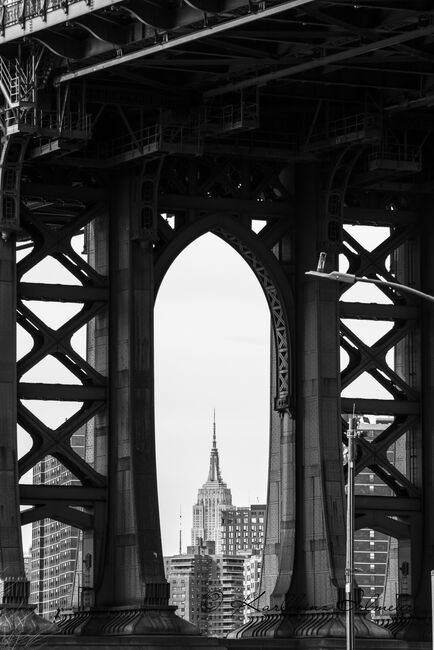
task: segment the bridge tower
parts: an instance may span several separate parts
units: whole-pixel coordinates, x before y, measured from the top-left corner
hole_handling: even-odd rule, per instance
[[[346,263],[352,274],[398,281],[434,294],[432,202],[432,59],[433,11],[422,2],[368,0],[362,5],[339,0],[319,3],[312,0],[113,0],[21,1],[4,4],[0,14],[1,153],[0,158],[0,477],[0,556],[7,587],[4,606],[24,607],[26,596],[20,526],[49,517],[82,529],[87,575],[81,611],[59,621],[59,633],[115,644],[126,635],[171,636],[175,647],[213,645],[213,640],[193,640],[194,630],[174,615],[163,570],[155,466],[153,383],[153,304],[163,277],[179,253],[198,236],[210,231],[235,248],[256,275],[269,306],[272,326],[272,393],[267,523],[261,611],[224,643],[229,647],[283,638],[294,645],[344,637],[345,481],[346,416],[351,412],[392,416],[391,425],[373,441],[359,441],[356,472],[367,468],[388,486],[388,496],[356,495],[356,527],[377,530],[396,539],[397,608],[378,623],[357,611],[356,635],[395,647],[398,640],[427,642],[430,634],[430,575],[433,540],[431,514],[433,499],[432,319],[431,306],[387,287],[364,302],[355,300],[343,285],[306,280],[305,271],[316,267],[319,252],[327,252],[327,271]],[[50,454],[72,473],[81,485],[68,486],[19,484],[19,478]],[[69,383],[31,382],[24,375],[50,355],[74,377]],[[75,402],[75,413],[54,429],[31,409],[33,401]],[[80,308],[56,330],[31,306],[35,303],[72,303]],[[71,278],[68,283],[29,281],[28,275],[49,257]],[[391,325],[379,339],[367,345],[354,323],[377,321]],[[383,240],[372,248],[354,235],[354,226],[382,229]],[[357,392],[357,380],[367,373],[383,391],[369,398]],[[16,325],[32,337],[31,349],[16,362]],[[31,449],[17,461],[17,423],[32,437]],[[76,431],[86,432],[86,458],[75,453],[69,441]],[[87,354],[77,352],[73,336],[86,327]],[[403,454],[393,463],[386,452],[398,443]],[[85,236],[85,256],[73,246],[76,235]],[[253,227],[257,219],[266,223],[258,234]],[[340,347],[348,356],[341,368]]]

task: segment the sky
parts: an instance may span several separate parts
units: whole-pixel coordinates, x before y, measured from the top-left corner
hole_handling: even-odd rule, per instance
[[[155,309],[155,408],[157,467],[163,549],[165,555],[178,554],[181,529],[183,553],[190,542],[193,506],[197,498],[197,491],[207,479],[212,438],[214,408],[216,413],[217,442],[223,479],[231,489],[234,505],[241,506],[266,502],[270,397],[269,392],[270,315],[262,290],[252,271],[236,251],[216,236],[208,234],[199,238],[178,256],[163,280],[157,297]],[[49,357],[24,376],[22,380],[33,381],[79,383],[55,358]],[[25,404],[54,429],[81,406],[76,403],[27,402]],[[28,306],[56,329],[81,307],[76,305],[29,302]],[[24,279],[50,283],[54,274],[58,283],[79,283],[53,259],[46,259]],[[391,324],[352,320],[349,324],[359,337],[370,345],[381,336]],[[389,397],[388,393],[371,379],[361,377],[344,391],[344,396]],[[361,284],[350,287],[343,299],[365,302],[389,300],[375,287]],[[371,250],[387,236],[387,229],[353,226],[350,233]],[[19,327],[18,354],[20,358],[31,346],[31,339]],[[73,337],[74,348],[84,354],[85,328]],[[19,451],[22,456],[30,445],[29,435],[19,431]],[[24,532],[24,548],[28,550],[31,540],[31,530],[29,525]],[[82,240],[78,237],[73,240],[76,251],[82,252]],[[342,353],[342,366],[346,365],[346,354]],[[25,476],[21,482],[31,482],[31,476]],[[340,270],[346,270],[344,260]]]

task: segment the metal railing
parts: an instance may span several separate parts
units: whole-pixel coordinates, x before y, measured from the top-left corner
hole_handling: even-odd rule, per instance
[[[0,56],[0,86],[3,93],[9,106],[17,104],[21,101],[33,101],[34,82],[32,73],[29,69],[26,73],[17,59],[10,61]]]
[[[9,108],[5,108],[2,112],[3,123],[7,131],[19,127],[27,127],[28,130],[33,130],[49,137],[57,137],[86,139],[90,138],[92,123],[90,114],[84,114],[68,112],[64,114],[63,118],[60,123],[58,113],[32,109],[20,110]]]
[[[231,131],[239,129],[254,128],[258,122],[258,106],[257,102],[251,102],[241,101],[241,103],[224,105],[219,107],[213,106],[206,107],[204,117],[204,127],[205,131],[223,132],[227,131]]]
[[[6,27],[18,24],[24,24],[29,20],[37,17],[44,16],[49,12],[61,9],[65,10],[70,5],[83,0],[14,0],[11,2],[7,2],[0,7],[0,30],[3,34]],[[68,18],[65,15],[65,20]]]
[[[404,164],[413,164],[418,168],[422,166],[422,148],[417,146],[398,143],[391,143],[386,141],[386,142],[375,148],[369,155],[368,160],[372,164],[388,161],[399,165]]]
[[[137,153],[141,155],[158,151],[181,151],[185,148],[190,147],[199,150],[202,141],[200,130],[193,125],[188,124],[182,125],[175,124],[171,125],[154,124],[137,131],[133,131],[129,134],[97,145],[95,152],[98,158],[106,160]]]
[[[317,144],[322,141],[333,140],[335,144],[339,144],[340,141],[345,142],[353,137],[364,137],[369,131],[373,131],[378,128],[378,115],[367,113],[361,113],[328,122],[326,125],[314,130],[308,139],[307,146]]]
[[[98,158],[110,159],[119,156],[125,155],[136,149],[144,153],[151,150],[155,151],[160,147],[162,130],[161,125],[155,124],[138,131],[132,132],[131,134],[120,137],[114,139],[97,145],[96,151]]]

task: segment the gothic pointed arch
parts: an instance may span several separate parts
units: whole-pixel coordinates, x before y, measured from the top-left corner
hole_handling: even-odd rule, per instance
[[[291,333],[293,329],[292,315],[293,311],[293,296],[291,287],[274,255],[260,241],[257,235],[241,224],[235,222],[228,216],[217,213],[209,215],[182,228],[156,255],[154,276],[155,284],[155,297],[167,271],[178,255],[191,243],[205,233],[212,233],[224,240],[241,255],[256,276],[262,288],[270,310],[277,360],[277,388],[273,407],[278,411],[289,409],[293,414],[294,388],[292,379],[293,369],[291,350]]]

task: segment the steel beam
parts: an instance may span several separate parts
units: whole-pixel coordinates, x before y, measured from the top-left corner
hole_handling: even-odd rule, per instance
[[[33,300],[76,303],[97,302],[105,302],[108,298],[108,289],[104,287],[88,287],[69,285],[64,285],[29,283],[22,282],[19,289],[20,293],[20,298],[24,300]]]
[[[393,414],[391,415],[416,414],[420,412],[420,405],[419,401],[403,400],[396,400],[360,398],[342,398],[342,412],[352,414],[354,407],[357,413],[362,413],[380,415]]]
[[[81,386],[61,384],[35,383],[31,383],[20,382],[18,390],[18,395],[19,399],[36,400],[71,401],[83,401],[87,400],[96,401],[103,401],[106,397],[106,391],[105,387],[95,386]]]
[[[77,201],[85,203],[100,203],[106,201],[107,195],[105,191],[98,187],[89,187],[65,185],[59,185],[31,182],[23,182],[21,186],[21,194],[26,202],[30,198],[51,200],[58,201],[63,203],[68,200]]]
[[[0,362],[0,429],[1,433],[0,450],[0,558],[2,575],[8,578],[25,579],[18,498],[18,480],[16,423],[17,419],[16,354],[16,287],[17,279],[16,272],[15,243],[13,239],[6,243],[1,241],[0,250],[0,344],[1,349]]]
[[[434,26],[431,25],[427,27],[420,27],[398,34],[384,38],[379,38],[375,41],[367,44],[362,45],[345,47],[342,51],[312,59],[266,73],[256,75],[244,81],[234,82],[204,92],[204,97],[208,98],[248,88],[254,86],[260,86],[275,81],[327,66],[338,62],[342,62],[361,55],[390,47],[428,36],[431,36],[434,32]]]
[[[249,13],[239,18],[232,18],[226,21],[210,27],[204,26],[201,31],[193,31],[185,36],[176,36],[168,41],[164,41],[154,46],[149,46],[145,48],[134,52],[126,53],[116,59],[112,59],[107,61],[86,66],[74,71],[61,74],[56,78],[56,83],[63,83],[90,74],[117,66],[121,63],[130,63],[159,52],[183,45],[190,44],[207,36],[215,36],[228,30],[241,26],[247,25],[256,21],[275,16],[287,10],[294,9],[313,2],[313,0],[286,0],[286,1],[257,13]]]
[[[419,311],[416,307],[408,305],[389,305],[366,303],[354,303],[343,301],[341,304],[341,318],[368,320],[379,320],[390,321],[415,319],[419,317]]]
[[[105,488],[75,486],[20,484],[19,488],[20,496],[20,500],[23,505],[34,505],[36,506],[43,505],[49,502],[64,502],[68,505],[75,506],[92,506],[98,502],[105,502],[107,497]]]
[[[199,209],[208,212],[237,213],[237,212],[248,213],[251,218],[264,219],[280,218],[281,216],[289,217],[294,206],[289,202],[284,201],[280,202],[247,200],[232,198],[176,195],[174,194],[162,194],[159,198],[159,209],[163,212],[171,212],[177,210]]]
[[[355,504],[356,510],[360,513],[369,510],[378,510],[389,514],[389,516],[402,516],[408,513],[415,512],[420,512],[422,509],[422,500],[419,498],[408,498],[373,496],[355,495]]]

